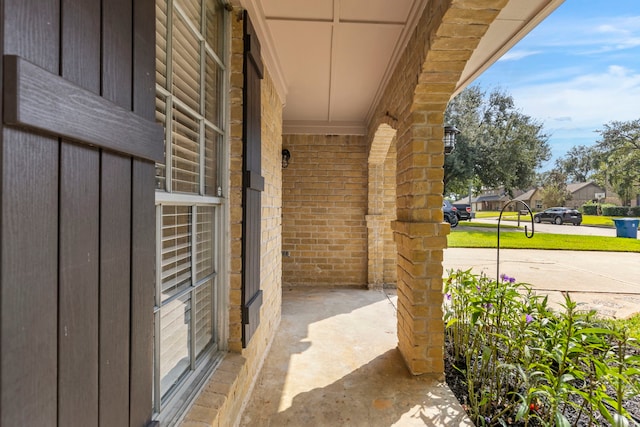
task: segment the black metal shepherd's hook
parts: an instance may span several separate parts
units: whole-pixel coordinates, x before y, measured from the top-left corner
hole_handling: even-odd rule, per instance
[[[497,236],[497,260],[496,281],[499,282],[500,278],[499,269],[500,271],[500,226],[501,220],[503,213],[508,206],[513,202],[518,202],[523,204],[528,212],[531,219],[531,232],[529,235],[526,224],[524,230],[526,238],[532,238],[534,234],[534,223],[533,214],[529,206],[524,202],[520,200],[516,200],[512,199],[507,202],[502,209],[500,213],[498,221]]]

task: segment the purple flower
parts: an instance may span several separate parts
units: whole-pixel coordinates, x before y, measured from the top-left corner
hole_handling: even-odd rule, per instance
[[[527,324],[532,322],[534,320],[532,315],[530,314],[526,314],[525,319]]]
[[[477,284],[476,288],[479,293],[481,291],[481,287],[478,285]]]
[[[515,283],[516,279],[513,277],[509,277],[509,276],[505,274],[501,274],[500,277],[500,279],[504,282]]]
[[[446,293],[445,296],[447,300],[451,300],[451,293]]]
[[[490,309],[493,308],[493,304],[491,303],[487,303],[484,305],[486,309]]]

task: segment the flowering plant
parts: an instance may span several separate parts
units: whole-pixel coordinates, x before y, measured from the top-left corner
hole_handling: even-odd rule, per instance
[[[640,352],[638,344],[625,331],[618,328],[612,323],[597,317],[595,311],[581,311],[566,293],[561,311],[556,312],[549,307],[547,298],[533,293],[528,285],[516,283],[516,279],[503,274],[497,282],[483,275],[476,275],[468,271],[449,271],[444,284],[445,299],[444,303],[447,355],[454,367],[462,374],[466,387],[466,396],[463,404],[476,425],[570,426],[575,425],[601,425],[605,422],[617,427],[635,425],[637,420],[625,408],[625,400],[640,393]]]

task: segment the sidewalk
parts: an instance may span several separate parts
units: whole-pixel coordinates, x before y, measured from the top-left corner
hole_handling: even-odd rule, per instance
[[[617,253],[609,252],[500,249],[500,273],[513,277],[519,282],[529,283],[538,292],[548,294],[550,302],[558,304],[563,302],[562,292],[568,292],[573,300],[584,304],[584,308],[595,308],[604,316],[615,318],[625,318],[640,312],[640,253]],[[490,277],[496,277],[496,249],[456,248],[445,249],[444,264],[445,271],[452,269],[469,269],[478,274],[482,272]]]

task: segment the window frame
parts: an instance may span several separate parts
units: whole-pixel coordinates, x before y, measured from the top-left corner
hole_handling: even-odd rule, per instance
[[[165,157],[164,170],[164,189],[156,189],[155,196],[156,222],[156,271],[154,317],[154,351],[153,418],[169,425],[179,422],[192,402],[222,360],[228,341],[228,319],[226,315],[229,304],[228,280],[229,260],[229,211],[228,196],[230,187],[229,167],[230,163],[229,130],[230,122],[230,107],[229,103],[231,44],[231,19],[226,0],[216,0],[223,17],[219,34],[224,39],[217,44],[223,48],[219,56],[205,39],[204,26],[199,29],[195,28],[178,0],[165,0],[167,7],[166,68],[166,88],[156,81],[156,97],[164,98]],[[194,337],[196,333],[196,291],[205,282],[212,277],[212,339],[209,343],[209,348],[202,351],[199,358],[195,353],[195,339],[189,339],[189,368],[180,380],[166,392],[166,396],[161,396],[160,370],[161,314],[163,305],[185,295],[190,295],[191,315],[189,322],[189,336]],[[191,210],[190,218],[191,250],[191,277],[189,286],[162,302],[162,211],[164,206],[189,206]],[[199,125],[198,136],[199,152],[198,193],[172,193],[173,109],[175,105],[195,118]],[[174,19],[181,19],[197,37],[201,59],[199,89],[200,111],[195,111],[173,94],[173,63],[172,56],[173,44],[172,29]],[[213,244],[212,251],[214,272],[196,283],[195,278],[197,208],[203,206],[213,208]],[[206,95],[206,67],[208,58],[213,59],[217,68],[219,83],[218,113],[220,127],[209,120],[205,109]],[[205,150],[207,131],[213,131],[217,150],[217,196],[206,195]],[[206,0],[201,3],[201,23],[206,20]]]

